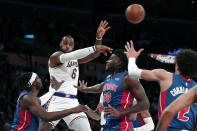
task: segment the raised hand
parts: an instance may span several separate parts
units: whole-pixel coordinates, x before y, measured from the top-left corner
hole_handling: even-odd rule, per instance
[[[101,21],[99,26],[97,30],[96,37],[99,39],[103,37],[105,33],[110,27],[109,28],[108,23],[105,19],[105,21]]]
[[[126,54],[127,58],[137,58],[141,53],[144,49],[142,47],[141,49],[137,51],[134,49],[133,42],[134,41],[130,40],[130,44],[128,41],[127,44],[125,46],[126,51],[124,53]]]
[[[74,84],[75,89],[76,87],[80,92],[84,92],[84,90],[87,86],[87,82],[84,82],[84,79],[83,81],[79,80],[79,86],[75,86]]]
[[[120,117],[121,115],[120,111],[117,110],[110,105],[108,103],[108,107],[106,107],[104,108],[104,112],[110,117],[115,116],[116,117]]]
[[[60,89],[59,88],[62,84],[63,83],[65,82],[63,81],[59,82],[55,79],[56,78],[52,76],[50,80],[51,87],[55,89],[56,90]]]
[[[107,52],[106,51],[110,52],[108,53],[112,53],[112,51],[113,49],[104,45],[95,45],[96,51],[97,51],[104,54],[106,56],[107,56]]]

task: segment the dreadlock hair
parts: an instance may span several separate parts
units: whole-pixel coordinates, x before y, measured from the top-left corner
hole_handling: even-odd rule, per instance
[[[193,50],[189,49],[183,49],[182,51],[177,54],[176,58],[176,62],[178,66],[178,69],[181,75],[183,75],[183,76],[192,78],[197,76],[197,52]]]
[[[32,72],[29,72],[25,73],[18,77],[16,81],[17,84],[17,88],[24,90],[30,91],[31,89],[31,83],[30,85],[29,81],[32,75]]]
[[[124,49],[117,49],[112,53],[118,56],[122,63],[121,64],[121,65],[116,68],[116,69],[120,71],[124,71],[127,70],[128,66],[128,61],[127,57],[124,53]]]

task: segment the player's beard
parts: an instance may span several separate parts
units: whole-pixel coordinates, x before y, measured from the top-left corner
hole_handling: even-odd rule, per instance
[[[106,67],[105,71],[106,69],[106,72],[113,73],[115,70],[114,66],[109,66],[111,67]]]
[[[123,65],[114,65],[106,67],[106,72],[112,73],[117,72],[121,72],[121,66]]]
[[[60,47],[60,49],[58,49],[64,53],[68,53],[72,51],[66,50],[65,50]]]
[[[42,88],[42,86],[38,85],[35,87],[37,91],[40,91]]]

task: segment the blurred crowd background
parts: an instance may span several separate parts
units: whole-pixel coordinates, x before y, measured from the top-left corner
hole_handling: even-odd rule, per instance
[[[0,0],[0,79],[0,129],[7,131],[12,121],[18,95],[21,90],[16,88],[15,79],[22,73],[26,71],[32,71],[37,72],[42,79],[44,87],[41,91],[40,95],[48,91],[49,80],[48,67],[47,63],[50,55],[58,49],[61,38],[66,35],[73,35],[75,42],[75,49],[78,49],[94,45],[96,34],[96,30],[101,20],[107,20],[111,28],[106,33],[103,39],[103,44],[107,45],[115,49],[120,48],[124,48],[126,41],[133,40],[136,49],[144,48],[145,50],[139,58],[137,63],[140,68],[150,69],[159,68],[163,68],[173,72],[174,70],[174,65],[161,63],[151,58],[146,54],[150,53],[165,54],[181,48],[190,48],[196,50],[197,35],[197,5],[196,1],[184,0],[155,0],[147,1],[137,0],[133,1],[127,0],[80,0],[76,1],[62,0]],[[100,57],[87,64],[80,65],[80,79],[87,81],[89,86],[96,84],[104,80],[106,75],[105,70],[105,61],[109,58],[102,55]],[[159,92],[159,87],[158,83],[154,82],[141,81],[145,89],[151,105],[149,110],[156,125],[157,122],[157,108]],[[127,6],[134,3],[138,3],[145,7],[146,13],[145,19],[142,23],[134,25],[128,22],[125,18],[124,13]],[[99,100],[100,94],[87,94],[78,92],[78,98],[81,104],[86,104],[93,109],[95,109]],[[99,121],[90,120],[91,126],[93,131],[99,131]],[[64,131],[69,130],[62,121],[55,130],[60,131]]]

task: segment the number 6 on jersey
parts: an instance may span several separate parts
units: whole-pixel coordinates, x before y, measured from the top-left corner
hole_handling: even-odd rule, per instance
[[[78,69],[74,68],[72,74],[72,79],[75,79],[76,77],[77,70]]]

